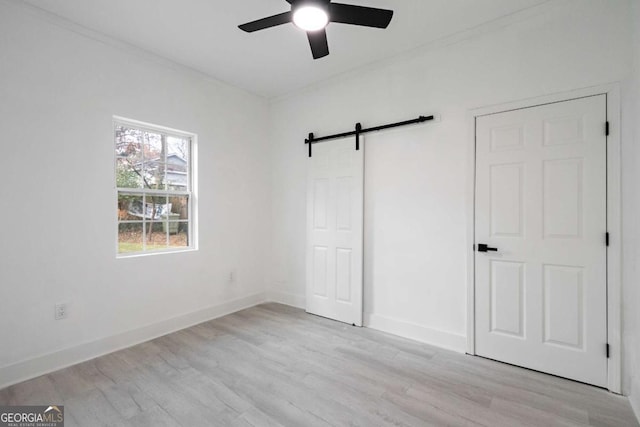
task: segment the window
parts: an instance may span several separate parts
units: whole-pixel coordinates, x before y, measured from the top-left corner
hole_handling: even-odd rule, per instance
[[[115,151],[115,174],[117,193],[117,255],[122,256],[179,251],[189,249],[195,249],[194,240],[193,199],[193,150],[195,135],[152,125],[116,118],[114,123]]]

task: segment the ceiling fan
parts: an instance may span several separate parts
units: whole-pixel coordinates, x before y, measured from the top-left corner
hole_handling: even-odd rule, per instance
[[[292,5],[290,11],[240,25],[239,28],[248,33],[292,22],[307,33],[312,53],[314,59],[318,59],[329,55],[329,51],[326,32],[327,25],[331,22],[378,28],[387,28],[393,16],[393,11],[384,9],[336,3],[331,2],[331,0],[285,0]]]

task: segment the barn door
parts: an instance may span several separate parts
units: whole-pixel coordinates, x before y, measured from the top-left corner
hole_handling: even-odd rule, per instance
[[[476,277],[476,353],[482,356],[600,386],[607,386],[607,359],[606,206],[606,95],[601,95],[478,117],[476,124]]]
[[[364,153],[363,143],[359,150],[355,150],[355,137],[337,140],[313,145],[313,155],[309,160],[307,192],[306,305],[307,312],[362,327],[363,265],[363,209]]]

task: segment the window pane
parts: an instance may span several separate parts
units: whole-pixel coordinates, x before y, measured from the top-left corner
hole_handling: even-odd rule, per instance
[[[167,157],[166,172],[166,180],[167,188],[171,190],[178,190],[185,191],[189,190],[188,181],[188,169],[186,161],[175,155]]]
[[[159,161],[164,162],[164,149],[163,136],[158,133],[154,133],[145,131],[143,134],[144,160],[147,161]]]
[[[170,247],[174,249],[179,248],[185,248],[189,246],[188,235],[189,237],[189,223],[185,221],[172,222],[170,221],[168,226],[170,231],[169,237],[170,241]],[[175,233],[171,232],[175,230]]]
[[[118,195],[117,213],[119,221],[138,221],[142,220],[143,216],[142,201],[143,199],[141,195],[132,195],[120,193]]]
[[[166,226],[163,224],[165,220],[166,216],[170,209],[167,196],[163,195],[157,196],[147,195],[145,199],[145,218],[147,234],[147,250],[166,249],[167,243]]]
[[[154,221],[150,220],[146,220],[146,247],[147,251],[166,249],[168,245],[167,242],[166,221],[158,220]]]
[[[179,223],[176,221],[164,221],[163,224],[163,231],[169,233],[171,240],[171,235],[176,235],[179,231],[178,227]],[[175,214],[170,214],[171,217],[175,216],[173,215]]]
[[[169,189],[178,190],[188,190],[188,178],[189,146],[189,139],[167,136],[167,149],[166,182]]]
[[[169,198],[170,208],[172,215],[169,220],[189,220],[189,196],[170,196]]]
[[[142,158],[143,136],[142,131],[121,126],[117,126],[115,130],[116,148],[116,186],[122,188],[142,188],[142,179],[141,175],[143,156]]]
[[[122,158],[118,157],[116,161],[116,186],[119,188],[142,188],[143,180],[140,172],[141,170],[141,163],[137,166],[127,158]]]
[[[142,221],[138,223],[123,223],[119,224],[118,237],[118,253],[122,253],[143,252],[143,226]]]
[[[189,140],[184,138],[180,138],[171,136],[167,136],[167,157],[176,156],[182,159],[186,162],[189,158]]]
[[[125,158],[129,160],[133,163],[137,163],[142,162],[143,134],[141,130],[134,129],[123,126],[116,126],[115,132],[116,150],[116,154],[118,158]]]

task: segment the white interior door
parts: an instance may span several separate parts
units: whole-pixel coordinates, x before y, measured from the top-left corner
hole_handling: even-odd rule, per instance
[[[307,195],[307,241],[306,308],[307,312],[362,327],[363,263],[363,196],[364,174],[364,144],[360,143],[360,150],[355,150],[355,138],[347,138],[313,145],[313,155],[309,160]]]
[[[513,364],[604,387],[607,383],[606,345],[607,341],[606,228],[606,95],[601,95],[479,117],[476,123],[476,222],[475,226],[476,354]],[[498,251],[478,252],[480,243]]]

